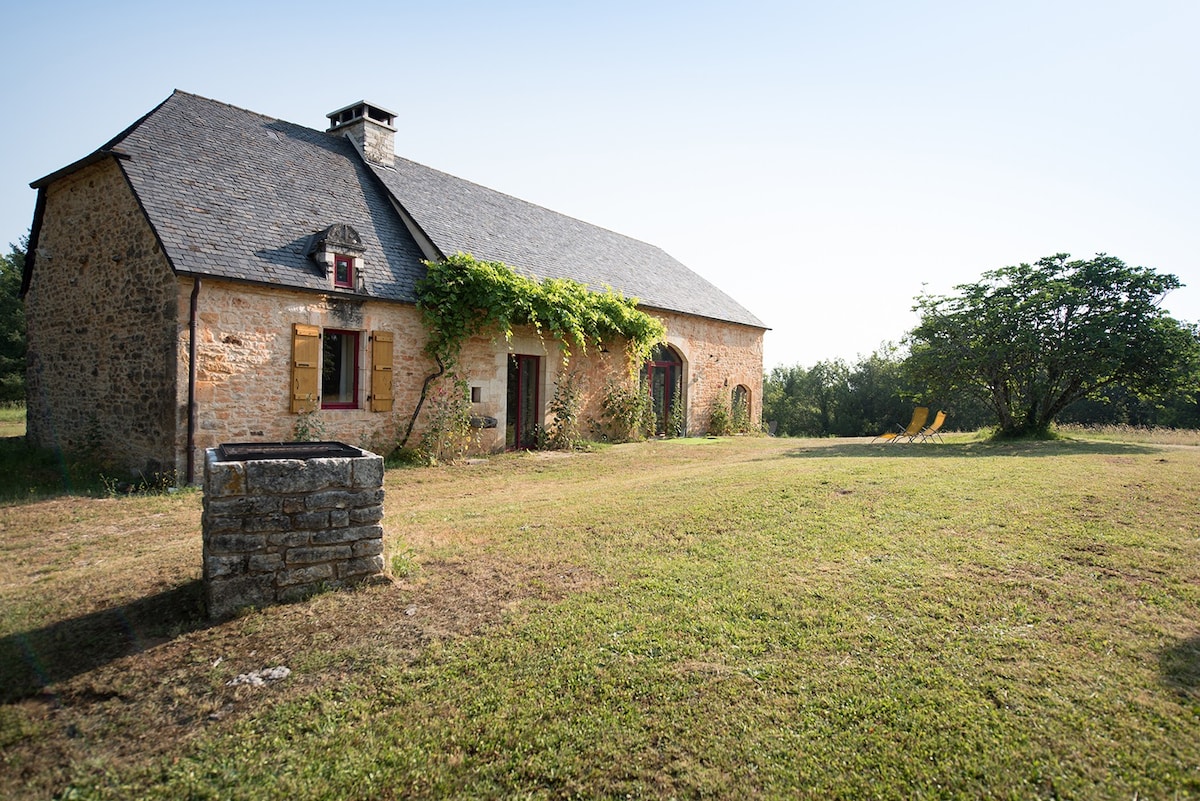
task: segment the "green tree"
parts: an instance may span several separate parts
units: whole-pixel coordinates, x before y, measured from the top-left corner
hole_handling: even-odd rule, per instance
[[[872,436],[894,427],[896,423],[911,415],[912,405],[902,371],[903,359],[897,347],[891,343],[884,343],[877,351],[866,357],[860,356],[858,362],[852,367],[847,380],[847,394],[842,404],[839,417],[843,427],[838,433],[844,436]]]
[[[896,345],[888,343],[869,356],[860,356],[853,365],[839,359],[821,361],[807,369],[800,366],[777,367],[764,377],[764,420],[775,423],[776,434],[796,436],[869,436],[892,427],[896,421],[907,420],[911,415],[912,403],[903,370],[903,359]]]
[[[940,395],[967,394],[988,403],[997,418],[1001,437],[1046,434],[1057,416],[1073,402],[1099,395],[1109,387],[1120,385],[1144,398],[1171,393],[1193,379],[1195,362],[1200,356],[1200,337],[1195,326],[1174,320],[1159,307],[1163,296],[1182,285],[1178,278],[1143,267],[1129,267],[1117,258],[1101,254],[1090,260],[1070,260],[1069,254],[1058,254],[1035,262],[985,272],[979,282],[957,286],[957,296],[919,295],[914,308],[921,320],[909,335],[907,369],[914,383]]]
[[[802,404],[800,397],[800,389],[807,371],[799,365],[788,366],[779,365],[764,376],[763,401],[763,417],[778,436],[794,436],[804,433],[801,429]]]
[[[809,427],[814,434],[825,436],[842,433],[843,406],[849,390],[848,383],[850,368],[843,359],[818,361],[807,373],[811,420]]]
[[[28,237],[25,236],[20,246],[10,244],[10,253],[0,257],[0,402],[24,401],[25,393],[24,377],[26,353],[26,333],[24,307],[19,295],[22,281]]]
[[[776,422],[776,434],[784,436],[827,436],[841,433],[840,411],[848,392],[849,367],[842,359],[820,361],[807,370],[800,366],[776,367],[764,378],[764,420]]]
[[[1200,364],[1188,387],[1153,398],[1140,397],[1123,386],[1116,385],[1106,388],[1101,396],[1085,398],[1071,405],[1058,417],[1058,423],[1073,423],[1087,425],[1126,425],[1140,427],[1158,427],[1196,429],[1200,427]]]

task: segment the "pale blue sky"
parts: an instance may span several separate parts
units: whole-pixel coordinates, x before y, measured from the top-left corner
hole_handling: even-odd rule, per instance
[[[658,245],[732,295],[767,323],[766,367],[864,355],[913,327],[912,300],[923,288],[943,293],[989,269],[1066,251],[1083,258],[1099,251],[1179,276],[1187,285],[1164,304],[1180,319],[1200,321],[1200,47],[1200,4],[1191,0],[946,2],[566,2],[329,2],[84,3],[45,0],[0,8],[7,43],[0,106],[11,117],[0,133],[0,245],[17,240],[30,227],[35,196],[28,183],[91,152],[178,89],[323,130],[326,113],[363,98],[398,112],[397,150],[405,157]]]

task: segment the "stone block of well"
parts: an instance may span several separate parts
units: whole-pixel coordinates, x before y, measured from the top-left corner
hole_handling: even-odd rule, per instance
[[[247,606],[258,607],[302,598],[324,589],[342,587],[383,576],[383,458],[370,452],[337,442],[233,443],[206,450],[203,509],[203,587],[209,617],[223,618]]]

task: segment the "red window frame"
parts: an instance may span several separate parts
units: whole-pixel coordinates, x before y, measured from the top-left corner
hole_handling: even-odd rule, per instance
[[[359,409],[359,394],[360,331],[326,329],[322,332],[321,409]],[[343,344],[336,356],[339,362],[337,371],[339,388],[344,382],[345,370],[350,369],[351,400],[326,400],[329,394],[326,389],[328,380],[329,360],[331,352],[327,347],[333,338],[349,337],[349,346]],[[348,348],[350,357],[350,365],[343,363]]]
[[[354,257],[343,254],[335,254],[334,259],[334,286],[353,289],[354,285]]]

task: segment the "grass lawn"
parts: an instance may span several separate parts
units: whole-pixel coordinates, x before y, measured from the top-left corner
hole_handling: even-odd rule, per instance
[[[625,445],[583,455],[509,455],[482,464],[388,471],[385,533],[395,584],[329,594],[210,625],[199,618],[200,494],[43,500],[0,506],[0,797],[295,799],[567,797],[1162,799],[1200,798],[1200,447],[1096,440],[991,444],[950,436],[944,445],[874,446],[855,440],[722,439]],[[281,664],[292,676],[265,687],[226,684],[237,675]]]
[[[26,414],[24,404],[10,403],[0,403],[0,438],[13,437],[24,437],[26,429]]]

